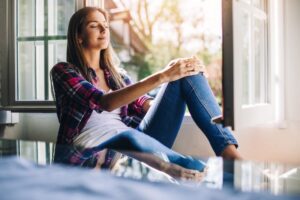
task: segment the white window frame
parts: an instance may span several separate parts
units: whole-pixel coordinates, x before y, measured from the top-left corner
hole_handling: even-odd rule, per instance
[[[243,9],[248,9],[251,15],[255,12],[260,13],[252,7],[250,10],[242,0],[233,0],[233,43],[234,47],[233,54],[234,70],[233,68],[234,90],[234,126],[236,131],[242,128],[251,127],[264,124],[274,124],[274,122],[279,121],[278,116],[282,116],[284,112],[283,107],[283,97],[277,98],[284,95],[283,86],[283,62],[284,58],[283,57],[284,53],[282,41],[283,41],[282,27],[283,20],[282,1],[268,1],[267,8],[267,16],[261,16],[263,17],[267,17],[268,27],[268,37],[267,41],[268,45],[267,47],[268,81],[267,85],[269,91],[269,95],[267,95],[267,103],[263,104],[256,104],[247,106],[243,105],[242,98],[242,80],[241,59],[239,41],[241,40],[237,24],[239,23],[238,13]],[[250,22],[250,29],[253,29],[253,23]],[[253,64],[254,57],[250,56],[251,61]],[[253,38],[252,36],[251,42],[253,42]]]

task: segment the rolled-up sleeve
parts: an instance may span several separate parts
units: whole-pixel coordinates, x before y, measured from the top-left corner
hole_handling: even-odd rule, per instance
[[[52,68],[51,73],[56,94],[60,89],[60,93],[63,93],[71,97],[75,101],[83,106],[87,106],[91,109],[99,111],[103,111],[100,105],[100,100],[104,93],[104,92],[98,89],[80,75],[74,68],[71,64],[65,63],[58,63]]]

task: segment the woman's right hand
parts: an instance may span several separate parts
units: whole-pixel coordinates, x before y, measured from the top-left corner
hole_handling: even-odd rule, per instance
[[[192,58],[180,58],[172,60],[164,69],[160,72],[163,78],[164,82],[169,82],[174,81],[187,76],[195,75],[201,72],[205,72],[205,67],[201,61],[195,57],[190,57]]]

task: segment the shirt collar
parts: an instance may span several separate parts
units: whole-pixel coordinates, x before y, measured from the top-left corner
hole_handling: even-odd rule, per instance
[[[88,72],[91,76],[93,80],[94,81],[98,81],[98,79],[96,73],[94,69],[90,67],[88,67]],[[103,68],[104,76],[105,78],[107,83],[108,83],[110,87],[113,87],[109,84],[111,83],[109,80],[111,76],[110,72],[108,71],[110,70],[104,69]]]

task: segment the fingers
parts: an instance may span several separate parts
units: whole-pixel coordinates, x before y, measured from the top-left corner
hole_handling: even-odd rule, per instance
[[[194,55],[193,57],[187,58],[178,58],[171,61],[170,62],[167,66],[164,73],[166,74],[166,77],[168,77],[168,81],[172,81],[188,76],[196,75],[200,73],[201,72],[203,72],[206,77],[207,77],[206,69],[202,61],[197,58]]]
[[[197,74],[201,72],[206,72],[206,69],[203,63],[203,62],[198,59],[194,57],[190,58],[181,59],[180,61],[179,61],[182,66],[183,64],[183,68],[184,66],[186,71],[186,75],[192,75]]]

